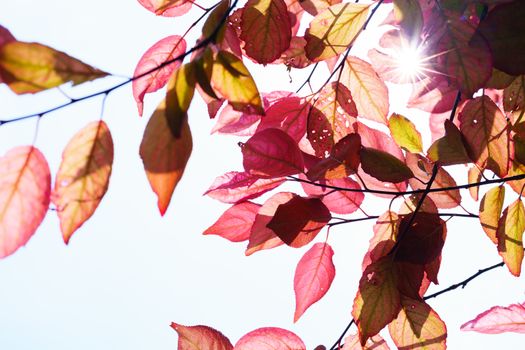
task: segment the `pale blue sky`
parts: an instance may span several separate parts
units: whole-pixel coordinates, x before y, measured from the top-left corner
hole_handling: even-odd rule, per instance
[[[146,98],[145,118],[139,118],[128,85],[108,96],[104,118],[112,132],[115,145],[115,162],[109,190],[96,213],[72,238],[68,247],[63,244],[55,212],[49,212],[42,225],[26,247],[0,262],[0,348],[9,350],[28,349],[176,349],[177,335],[168,325],[173,321],[186,325],[203,324],[219,329],[234,342],[245,333],[261,326],[277,326],[295,331],[311,349],[320,343],[330,346],[349,320],[351,307],[360,275],[361,260],[372,232],[370,222],[339,226],[332,230],[330,242],[334,248],[337,274],[331,289],[322,301],[307,311],[297,324],[293,324],[294,299],[292,285],[295,266],[304,251],[284,247],[244,257],[244,244],[233,244],[217,237],[200,235],[227,207],[201,195],[216,177],[227,171],[241,169],[241,157],[236,138],[209,135],[212,125],[197,95],[190,111],[190,122],[194,137],[194,152],[165,217],[161,218],[156,207],[156,200],[148,185],[137,151],[147,119],[162,96],[158,94]],[[4,1],[0,2],[0,22],[20,40],[40,42],[54,47],[108,72],[130,76],[143,52],[161,38],[173,34],[182,34],[190,22],[201,13],[197,9],[181,19],[156,18],[134,0],[90,1],[30,0]],[[524,341],[516,335],[488,336],[458,332],[459,325],[491,306],[520,302],[525,300],[523,279],[515,279],[503,268],[474,281],[465,289],[444,295],[429,302],[448,324],[450,349],[483,349],[508,347]],[[440,279],[443,287],[462,279],[478,269],[500,261],[495,249],[482,232],[478,223],[468,219],[450,220]],[[42,120],[36,145],[46,154],[53,174],[58,168],[62,150],[72,135],[100,113],[100,99],[93,99],[49,115]],[[14,96],[5,86],[0,86],[0,119],[39,111],[63,102],[63,96],[55,90],[32,96]],[[272,68],[272,79],[264,70],[253,71],[261,90],[296,89],[304,74],[293,70],[291,83],[284,67]],[[17,145],[30,143],[34,132],[34,120],[0,127],[0,154]],[[109,78],[74,88],[67,86],[63,89],[74,97],[118,83],[120,78]],[[387,206],[385,202],[367,199],[367,207],[372,214]],[[420,118],[417,122],[422,131],[427,124]]]

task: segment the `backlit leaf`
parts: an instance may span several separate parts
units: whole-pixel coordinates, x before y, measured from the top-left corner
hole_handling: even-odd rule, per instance
[[[92,67],[62,52],[38,43],[30,43],[15,41],[11,41],[0,46],[0,75],[3,81],[17,94],[34,93],[59,86],[71,81],[74,85],[93,80],[107,75],[107,73]]]
[[[250,255],[259,250],[270,249],[284,244],[284,242],[276,235],[274,231],[267,227],[267,225],[272,219],[279,205],[286,203],[296,195],[289,192],[279,192],[270,197],[262,206],[259,210],[252,226],[248,245],[245,254]]]
[[[286,3],[282,0],[248,0],[242,13],[241,31],[240,38],[246,42],[245,49],[247,55],[259,63],[264,64],[270,63],[278,59],[285,50],[290,46],[291,34],[291,24],[287,9]]]
[[[219,51],[216,55],[213,65],[211,79],[210,83],[213,89],[218,96],[227,100],[235,110],[260,114],[264,114],[262,102],[259,92],[253,79],[249,72],[241,60],[231,53],[224,51]]]
[[[233,347],[229,339],[220,332],[210,327],[201,325],[193,326],[186,326],[175,323],[171,323],[171,327],[177,332],[179,337],[178,342],[178,350],[232,350]]]
[[[429,159],[434,162],[438,162],[442,165],[447,165],[462,164],[470,162],[470,159],[465,148],[461,134],[458,128],[448,119],[444,121],[445,131],[445,136],[435,141],[427,151]]]
[[[282,178],[263,179],[245,172],[236,172],[232,171],[216,178],[211,186],[204,194],[225,203],[237,203],[246,200],[258,197],[263,194],[281,185],[286,180]]]
[[[379,335],[374,336],[369,338],[364,346],[362,346],[359,340],[359,336],[356,334],[352,334],[345,337],[344,344],[341,350],[390,350],[389,346],[383,338]]]
[[[474,165],[468,171],[468,183],[471,184],[478,183],[481,179],[482,174],[478,167]],[[472,186],[474,187],[469,187],[469,192],[473,200],[476,201],[479,199],[479,186]]]
[[[483,229],[489,238],[496,244],[498,243],[498,239],[496,233],[498,226],[498,222],[502,210],[505,194],[505,187],[501,186],[497,186],[489,190],[483,197],[480,203],[479,212],[479,217],[481,225]]]
[[[373,227],[373,235],[369,242],[369,248],[363,259],[363,263],[362,264],[363,270],[372,263],[377,261],[388,254],[392,249],[394,247],[397,236],[399,224],[399,218],[397,214],[391,211],[387,211],[379,217]]]
[[[400,147],[410,152],[414,153],[418,153],[422,151],[422,145],[421,134],[417,130],[414,124],[410,120],[403,116],[395,113],[390,116],[388,125],[393,138]]]
[[[520,76],[516,77],[510,85],[504,89],[503,96],[503,107],[506,112],[510,112],[518,110],[523,110],[525,107],[525,74]]]
[[[485,19],[479,24],[478,31],[480,38],[476,38],[476,43],[483,40],[487,42],[491,50],[494,62],[494,67],[512,75],[525,74],[525,38],[522,34],[525,30],[525,23],[522,19],[525,15],[525,3],[522,1],[514,1],[506,4],[502,4],[491,10]]]
[[[281,129],[294,139],[294,141],[298,142],[302,139],[306,132],[306,127],[308,115],[310,107],[304,100],[298,97],[293,96],[281,98],[268,108],[265,113],[265,116],[261,118],[261,121],[257,128],[257,132],[270,128],[274,128]]]
[[[310,306],[321,299],[326,293],[330,287],[335,275],[335,268],[332,258],[334,253],[330,245],[326,243],[316,243],[303,255],[296,268],[294,280],[294,286],[296,305],[294,317],[294,322],[296,322]]]
[[[319,198],[306,198],[295,195],[285,203],[279,205],[273,217],[266,226],[274,232],[285,243],[295,248],[301,247],[312,241],[324,226],[330,221],[331,217],[330,212]]]
[[[305,34],[307,44],[305,48],[307,57],[314,62],[324,60],[336,56],[345,51],[361,31],[367,17],[370,4],[341,3],[331,6],[316,16],[310,23],[310,25]]]
[[[299,173],[303,171],[304,165],[303,157],[295,141],[287,134],[281,130],[273,128],[269,128],[258,132],[242,145],[243,163],[244,168],[247,172],[262,178],[282,177]]]
[[[509,270],[514,276],[519,276],[521,272],[521,267],[524,254],[523,247],[523,233],[525,230],[525,209],[521,198],[519,198],[509,205],[503,212],[502,216],[499,221],[496,233],[498,244],[498,250]]]
[[[401,300],[402,307],[396,319],[389,324],[389,332],[394,342],[399,349],[424,350],[446,350],[447,329],[445,324],[431,307],[423,301],[417,300],[402,295]]]
[[[493,171],[499,176],[506,176],[508,169],[509,152],[508,145],[508,136],[507,123],[504,115],[490,98],[484,95],[468,101],[465,105],[459,116],[460,124],[460,129],[466,143],[466,147],[470,157],[480,168],[487,168]]]
[[[42,154],[37,148],[30,146],[19,146],[8,151],[0,160],[0,258],[10,255],[27,242],[35,232],[47,213],[50,200],[50,171],[47,162]]]
[[[106,192],[108,188],[113,162],[113,141],[107,125],[102,121],[98,121],[89,124],[72,137],[62,154],[62,162],[56,176],[52,200],[56,207],[60,222],[63,238],[66,244],[74,232],[88,219],[92,216]]]
[[[331,188],[313,185],[302,182],[301,184],[306,194],[310,196],[319,197],[329,210],[334,213],[341,214],[349,214],[355,212],[361,205],[364,199],[364,193],[360,192],[347,191],[343,190],[335,190]],[[324,184],[338,187],[346,189],[361,189],[360,185],[355,181],[350,178],[346,177],[344,178],[327,180],[318,184]]]
[[[144,7],[157,15],[171,17],[180,16],[188,12],[192,5],[192,1],[184,0],[138,0],[139,3]]]
[[[15,37],[14,37],[8,29],[0,25],[0,46],[4,45],[4,44],[9,42],[16,41]]]
[[[236,204],[226,210],[214,224],[204,231],[203,235],[217,235],[234,242],[241,242],[249,239],[251,229],[257,213],[262,205],[246,201]]]
[[[507,307],[495,306],[477,316],[474,319],[467,322],[461,326],[461,331],[474,331],[489,334],[497,334],[506,332],[525,333],[525,304],[512,304]]]
[[[363,147],[360,152],[361,166],[366,173],[381,181],[385,181],[395,183],[405,181],[414,176],[413,172],[401,161],[397,158],[386,152],[385,152],[371,148]]]
[[[235,345],[235,350],[255,350],[253,349],[262,350],[306,350],[306,347],[301,339],[297,335],[290,331],[281,328],[273,327],[263,327],[250,332],[244,335]]]
[[[143,109],[143,101],[146,93],[154,92],[166,85],[172,73],[181,65],[182,61],[181,55],[185,54],[186,47],[186,43],[184,39],[177,35],[172,35],[160,40],[147,50],[140,59],[134,71],[134,77],[141,77],[135,79],[132,83],[133,96],[137,104],[139,115],[142,115]],[[157,69],[166,62],[177,58],[181,58],[170,64]],[[147,73],[152,70],[154,71]]]
[[[352,314],[359,330],[359,337],[361,345],[366,344],[367,339],[375,335],[396,317],[401,308],[400,295],[397,286],[397,277],[394,271],[391,259],[385,257],[369,265],[364,271],[359,283],[359,290],[354,300]]]
[[[146,127],[140,147],[140,153],[149,182],[158,199],[158,209],[163,216],[168,207],[174,190],[181,178],[192,150],[192,138],[190,129],[186,119],[184,119],[181,129],[181,134],[179,138],[175,138],[169,127],[165,112],[165,103],[164,101],[159,104],[157,109],[151,117]]]
[[[357,110],[360,116],[380,123],[387,124],[387,117],[389,109],[388,94],[388,90],[385,84],[374,70],[370,64],[354,56],[348,56],[344,66],[341,78],[341,82],[347,86],[351,92],[357,107]]]
[[[185,119],[187,118],[187,111],[193,98],[195,86],[195,73],[194,64],[188,63],[179,67],[172,76],[168,83],[166,97],[166,108],[165,113],[169,127],[174,137],[179,138],[181,135],[181,129]]]
[[[409,38],[418,38],[420,34],[423,24],[423,17],[421,7],[418,0],[394,0],[394,16],[396,20],[400,26]]]

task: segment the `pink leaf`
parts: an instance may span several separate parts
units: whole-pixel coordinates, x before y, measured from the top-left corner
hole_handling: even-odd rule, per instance
[[[138,0],[141,5],[150,11],[157,15],[169,17],[181,16],[189,11],[191,7],[193,2],[185,0]]]
[[[302,139],[306,132],[306,126],[309,110],[309,106],[303,99],[293,96],[280,99],[266,110],[266,115],[262,118],[260,123],[257,128],[257,132],[271,128],[277,128],[287,133],[294,141],[298,142]]]
[[[210,188],[203,194],[225,203],[236,203],[257,197],[281,185],[286,180],[283,178],[261,179],[245,172],[238,172],[232,171],[216,178]]]
[[[306,183],[301,183],[305,193],[311,196],[315,196],[320,197],[322,201],[330,211],[339,214],[349,214],[356,211],[364,200],[364,193],[339,190],[335,190],[330,188],[313,185]],[[347,177],[348,178],[325,180],[326,185],[349,189],[360,189],[359,184],[355,181]]]
[[[334,252],[330,245],[326,243],[316,243],[306,252],[299,262],[295,271],[294,284],[296,307],[294,317],[294,322],[296,322],[310,306],[321,299],[326,293],[330,287],[335,275],[335,267],[332,260]]]
[[[507,307],[495,306],[480,314],[474,319],[462,325],[460,330],[467,331],[474,331],[489,334],[495,334],[507,332],[525,333],[525,303],[523,304],[513,304]]]
[[[179,335],[178,344],[178,350],[232,350],[233,347],[229,339],[220,332],[210,327],[201,325],[193,326],[184,326],[176,323],[172,323],[171,326]]]
[[[386,342],[380,335],[376,335],[368,339],[364,347],[362,347],[359,338],[358,334],[354,334],[352,335],[348,335],[345,339],[344,344],[341,350],[391,350]]]
[[[143,100],[146,93],[150,93],[156,91],[164,86],[168,81],[173,71],[181,65],[182,59],[165,66],[150,73],[144,74],[168,61],[176,58],[184,54],[186,49],[186,43],[184,39],[176,34],[165,38],[159,41],[146,51],[139,61],[134,73],[134,78],[145,74],[143,77],[135,79],[132,84],[133,94],[138,107],[139,115],[143,114]]]
[[[39,150],[31,146],[21,146],[10,150],[5,156],[0,158],[0,259],[13,253],[27,242],[34,233],[46,215],[50,200],[50,171],[46,160]]]
[[[234,350],[253,350],[255,349],[260,350],[306,350],[306,347],[301,339],[297,335],[290,331],[281,328],[273,327],[263,327],[250,332],[243,336],[235,345]]]
[[[226,210],[216,222],[202,233],[206,235],[211,234],[218,235],[233,242],[240,242],[249,239],[250,231],[258,211],[261,205],[249,202],[243,202],[235,205]]]
[[[281,130],[273,128],[269,128],[258,132],[242,145],[243,161],[244,168],[247,172],[262,178],[270,178],[281,177],[296,174],[303,171],[304,167],[304,162],[303,157],[295,141],[287,134]]]

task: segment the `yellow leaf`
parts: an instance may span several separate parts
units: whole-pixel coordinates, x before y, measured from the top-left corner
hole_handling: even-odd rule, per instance
[[[417,130],[414,124],[410,120],[403,116],[395,113],[390,116],[389,122],[389,128],[392,136],[394,140],[399,146],[407,151],[414,153],[420,153],[422,150],[422,145],[421,134]]]
[[[521,199],[517,199],[505,209],[502,216],[499,221],[497,230],[498,250],[509,270],[514,276],[519,276],[521,271],[521,266],[524,254],[522,237],[525,230],[525,209]]]

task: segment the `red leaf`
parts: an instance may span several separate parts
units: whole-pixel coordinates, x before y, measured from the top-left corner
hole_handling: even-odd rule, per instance
[[[27,243],[46,215],[50,200],[50,173],[48,164],[41,152],[37,148],[30,146],[21,146],[12,149],[0,158],[0,258],[8,256]]]
[[[349,214],[355,212],[361,205],[364,199],[364,193],[340,190],[336,190],[326,187],[318,186],[302,182],[301,184],[306,194],[310,196],[319,197],[329,210],[334,213],[341,214]],[[327,180],[325,182],[319,183],[320,185],[324,184],[347,189],[359,189],[361,188],[357,182],[347,177],[347,178]]]
[[[326,243],[316,243],[303,255],[296,268],[294,280],[294,286],[296,303],[296,307],[294,317],[294,322],[296,322],[310,306],[321,299],[326,293],[330,287],[335,275],[335,268],[332,259],[334,253],[330,245]]]
[[[256,176],[243,172],[238,172],[232,171],[216,178],[211,186],[204,194],[225,203],[236,203],[257,197],[281,185],[286,180],[283,178],[261,179]]]
[[[185,326],[172,322],[171,327],[177,332],[179,337],[178,342],[178,350],[232,350],[233,347],[229,339],[220,332],[210,327],[201,325],[193,326]]]
[[[52,200],[57,208],[62,234],[66,245],[73,233],[87,220],[92,216],[106,192],[109,184],[113,161],[113,141],[107,125],[102,121],[98,121],[89,124],[72,137],[62,155],[62,162],[56,177]]]
[[[137,0],[140,4],[150,11],[158,15],[170,17],[180,16],[188,12],[192,5],[192,1],[184,0]]]
[[[266,201],[259,210],[255,218],[251,231],[248,246],[245,253],[248,256],[259,250],[270,249],[282,245],[283,242],[267,225],[272,219],[279,205],[284,204],[294,197],[295,194],[288,192],[281,192],[275,194]]]
[[[249,239],[251,229],[257,213],[262,205],[249,202],[242,202],[235,205],[226,210],[214,224],[204,231],[203,235],[215,234],[234,242],[240,242]]]
[[[193,146],[191,132],[188,123],[187,118],[182,119],[181,134],[178,139],[174,136],[169,127],[165,112],[165,103],[163,100],[157,109],[151,117],[146,127],[140,147],[139,152],[144,164],[145,171],[152,189],[158,197],[158,209],[163,216],[169,205],[173,192],[183,175],[188,160],[191,154]]]
[[[296,195],[284,204],[279,205],[273,217],[267,225],[268,228],[274,231],[277,236],[285,243],[295,248],[301,247],[311,242],[324,226],[330,221],[331,217],[330,211],[326,207],[319,198],[304,198]]]
[[[232,106],[228,104],[222,110],[217,119],[216,123],[212,129],[211,133],[218,132],[222,134],[228,134],[240,136],[252,136],[255,132],[257,125],[261,118],[261,115],[242,112],[234,110]]]
[[[474,319],[467,322],[461,326],[461,331],[474,331],[489,334],[497,334],[506,332],[525,333],[525,303],[521,304],[512,304],[507,307],[495,306],[475,317]]]
[[[147,72],[158,67],[163,63],[178,57],[185,53],[186,47],[186,43],[184,39],[176,34],[165,38],[159,41],[146,51],[139,61],[134,73],[134,77],[138,77]],[[143,109],[143,100],[146,93],[150,93],[156,91],[164,86],[168,81],[173,71],[181,65],[182,59],[174,62],[133,81],[132,84],[133,95],[137,104],[139,115],[142,115]]]
[[[293,333],[285,329],[274,327],[265,327],[257,329],[246,334],[235,344],[235,350],[293,350],[306,350],[306,347],[301,339]]]
[[[271,128],[277,128],[287,133],[295,142],[299,142],[302,139],[306,132],[306,126],[309,110],[309,106],[303,99],[294,96],[290,97],[285,97],[277,101],[265,111],[265,116],[261,118],[261,121],[257,128],[257,132]]]
[[[368,250],[363,259],[362,267],[364,271],[367,266],[385,256],[391,251],[395,244],[399,225],[399,218],[397,214],[391,211],[387,211],[379,217],[373,227],[374,234],[370,240]]]
[[[16,41],[15,37],[12,35],[8,29],[0,25],[0,46],[4,45],[4,44],[12,41]]]
[[[241,31],[240,38],[246,42],[245,49],[247,55],[259,63],[264,64],[270,63],[278,59],[285,50],[289,48],[291,37],[291,24],[287,9],[286,3],[282,0],[248,0],[245,6],[242,14]]]
[[[287,134],[281,130],[272,128],[258,132],[242,145],[243,161],[244,168],[247,172],[262,178],[270,178],[281,177],[296,174],[302,172],[304,168],[304,162],[303,157],[295,141]]]

